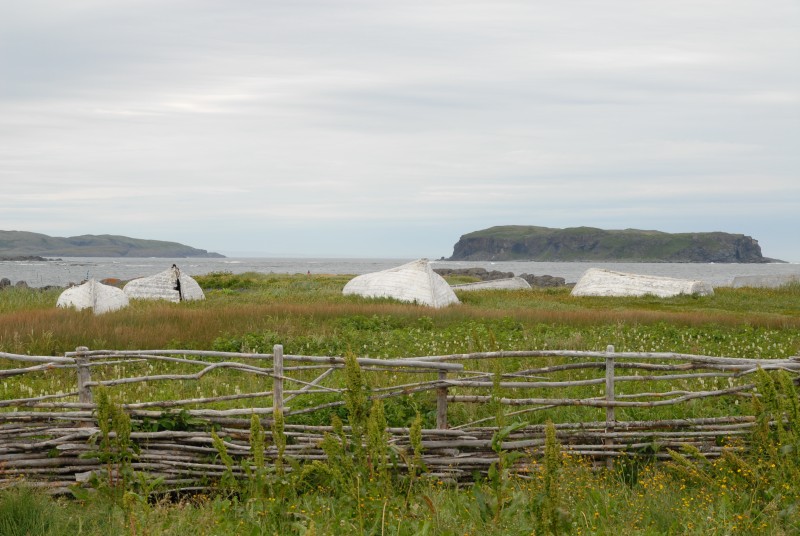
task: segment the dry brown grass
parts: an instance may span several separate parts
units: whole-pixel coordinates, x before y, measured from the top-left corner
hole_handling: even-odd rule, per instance
[[[800,329],[800,318],[760,313],[745,315],[733,312],[683,311],[679,312],[620,309],[593,309],[559,310],[525,308],[495,309],[466,305],[437,310],[406,304],[381,302],[371,303],[280,303],[216,304],[210,301],[201,305],[189,306],[156,302],[135,304],[126,309],[97,317],[89,312],[50,308],[7,313],[0,316],[0,349],[9,352],[54,355],[83,345],[121,349],[166,348],[209,348],[216,337],[226,334],[259,332],[268,330],[287,336],[298,335],[311,330],[320,335],[329,335],[331,322],[340,317],[354,315],[399,317],[409,319],[429,317],[439,326],[466,320],[485,320],[511,318],[526,325],[537,323],[582,326],[606,324],[646,324],[664,323],[695,327],[712,324],[731,327],[742,325],[774,329]]]
[[[307,335],[326,337],[334,333],[337,319],[350,316],[388,317],[411,322],[427,316],[438,328],[467,321],[488,321],[509,318],[526,325],[543,324],[580,327],[598,325],[649,325],[661,323],[690,327],[714,325],[732,328],[800,329],[800,286],[781,289],[720,289],[715,296],[703,298],[681,297],[671,299],[645,298],[572,298],[568,289],[538,289],[523,291],[491,291],[461,294],[463,304],[439,310],[387,300],[368,300],[340,294],[348,277],[304,276],[249,274],[234,276],[219,274],[205,279],[207,297],[206,301],[177,304],[136,300],[128,308],[98,317],[89,312],[54,308],[58,292],[16,291],[0,295],[0,351],[19,353],[56,354],[84,345],[96,348],[136,349],[143,348],[210,348],[216,337],[269,331],[284,337]]]

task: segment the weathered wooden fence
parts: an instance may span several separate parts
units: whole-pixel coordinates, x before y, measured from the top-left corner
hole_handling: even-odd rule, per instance
[[[326,459],[319,442],[333,429],[328,424],[308,424],[309,415],[326,416],[343,405],[344,381],[336,376],[346,363],[343,357],[285,355],[280,344],[269,354],[176,350],[119,351],[79,349],[59,357],[0,354],[4,396],[0,403],[0,486],[11,485],[21,478],[59,492],[103,469],[97,457],[86,456],[97,451],[98,430],[93,389],[102,386],[112,391],[141,384],[152,391],[140,401],[129,400],[121,406],[135,424],[130,438],[139,447],[132,468],[162,478],[166,484],[183,489],[222,475],[225,471],[212,444],[211,429],[224,439],[229,454],[241,460],[250,456],[250,418],[254,413],[269,427],[276,411],[284,416],[288,442],[286,455],[300,461]],[[436,427],[423,430],[423,461],[435,477],[462,480],[484,471],[498,458],[490,446],[498,428],[491,413],[459,423],[452,418],[464,404],[505,405],[504,417],[538,422],[516,430],[503,441],[503,449],[525,451],[520,467],[543,455],[545,413],[570,406],[587,417],[555,422],[557,436],[565,451],[610,464],[615,458],[633,456],[668,457],[667,448],[695,447],[707,457],[717,457],[727,448],[742,448],[754,420],[736,400],[754,396],[753,374],[759,369],[783,369],[796,377],[800,370],[800,357],[785,359],[747,359],[667,353],[616,353],[612,345],[604,352],[580,351],[532,351],[490,352],[393,359],[357,358],[361,371],[391,379],[369,389],[370,398],[388,399],[428,392],[436,401]],[[154,399],[155,384],[200,382],[205,376],[233,373],[263,380],[263,389],[219,394]],[[75,390],[43,393],[31,387],[27,397],[19,396],[22,386],[58,373],[61,384],[72,377]],[[410,449],[409,428],[388,428],[392,448],[402,451]],[[182,425],[164,429],[152,425],[165,419],[180,420]],[[124,375],[126,368],[147,365],[151,373]],[[666,405],[687,410],[666,412],[644,419]],[[233,389],[237,379],[230,376],[222,383]],[[269,460],[278,456],[275,446],[265,452]],[[499,360],[512,360],[517,370],[506,364],[497,367]],[[714,400],[720,403],[695,406],[699,400]],[[153,364],[165,369],[163,374],[152,373]],[[585,396],[585,391],[597,388],[597,396]],[[495,371],[480,370],[482,362]],[[666,384],[666,390],[648,390]]]

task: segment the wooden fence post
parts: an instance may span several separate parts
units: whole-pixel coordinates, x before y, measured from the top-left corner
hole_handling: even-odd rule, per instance
[[[446,385],[437,388],[437,429],[448,429],[447,418],[447,401],[448,389]],[[438,375],[439,381],[446,381],[447,377],[447,370],[439,370]]]
[[[273,348],[273,357],[274,361],[273,368],[273,411],[283,413],[283,358],[283,346],[277,343]]]
[[[606,384],[606,391],[605,393],[607,402],[615,402],[614,369],[614,359],[613,355],[608,355],[605,360]],[[613,433],[615,426],[615,407],[611,405],[606,406],[606,425],[605,429],[606,433]],[[609,453],[606,458],[606,465],[608,469],[613,469],[613,457]],[[605,439],[605,445],[610,446],[614,446],[614,439],[609,437]],[[613,345],[608,345],[606,350],[608,354],[612,354],[616,351]]]
[[[81,403],[92,403],[93,401],[91,387],[86,385],[91,381],[89,363],[88,348],[84,346],[76,347],[76,354],[75,359],[77,366],[78,394],[80,404]]]

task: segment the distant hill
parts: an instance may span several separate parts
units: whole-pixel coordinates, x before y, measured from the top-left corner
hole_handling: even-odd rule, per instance
[[[72,237],[53,237],[43,234],[21,231],[0,231],[0,257],[19,257],[32,256],[55,257],[140,257],[183,258],[194,257],[221,258],[223,255],[173,242],[139,239],[113,235],[84,235]]]
[[[753,263],[777,262],[763,256],[757,240],[745,235],[720,232],[668,233],[658,231],[629,229],[621,230],[605,230],[589,227],[566,228],[562,229],[533,226],[498,226],[463,235],[455,245],[453,253],[449,260],[497,261],[520,260],[567,262],[576,261],[651,262]]]

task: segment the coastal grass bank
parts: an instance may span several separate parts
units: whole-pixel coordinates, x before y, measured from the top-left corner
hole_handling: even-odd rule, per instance
[[[0,353],[53,358],[39,363],[2,360],[4,413],[14,411],[19,419],[4,421],[6,475],[38,458],[39,477],[22,477],[0,493],[0,523],[39,523],[40,533],[108,533],[198,533],[397,534],[664,533],[795,533],[798,529],[797,399],[793,358],[800,353],[800,284],[773,289],[719,289],[712,297],[574,298],[566,288],[463,293],[462,305],[441,310],[340,295],[348,276],[279,275],[214,273],[197,278],[208,299],[189,303],[136,302],[126,309],[102,316],[54,308],[58,292],[15,288],[0,294]],[[55,459],[69,451],[83,468],[98,468],[66,496],[56,499],[24,486],[24,482],[58,481]],[[23,447],[51,440],[36,414],[72,412],[75,420],[41,457]],[[201,477],[192,483],[173,481],[148,467],[171,462]],[[629,436],[624,423],[672,420],[676,426]],[[93,401],[81,400],[78,371],[87,370]],[[82,365],[70,361],[82,345],[99,352]],[[286,356],[306,356],[307,361],[285,360],[276,374],[276,344]],[[177,442],[171,455],[163,449],[169,437],[200,438]],[[207,351],[204,366],[187,362]],[[669,357],[705,356],[701,363]],[[717,391],[723,396],[691,396]]]

